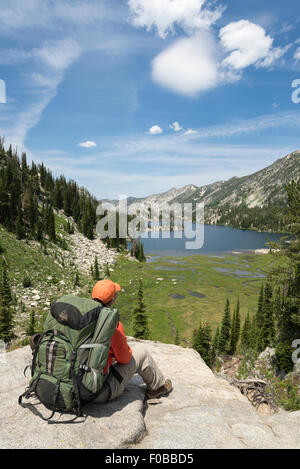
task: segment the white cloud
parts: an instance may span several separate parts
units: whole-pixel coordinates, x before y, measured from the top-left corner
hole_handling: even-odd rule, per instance
[[[152,62],[152,77],[153,81],[178,93],[189,96],[194,96],[215,86],[218,80],[218,65],[214,55],[214,45],[212,37],[209,33],[202,33],[190,38],[180,39],[160,53]]]
[[[87,142],[82,142],[78,143],[78,146],[85,148],[90,148],[95,147],[98,145],[93,141],[85,141]]]
[[[194,135],[198,133],[196,130],[191,129],[187,129],[184,133],[185,136],[192,135]]]
[[[227,66],[227,65],[239,70],[257,62],[258,60],[263,59],[269,54],[273,43],[273,39],[267,35],[265,31],[262,27],[247,20],[242,20],[230,23],[221,29],[219,34],[221,43],[226,52],[231,52],[223,61],[223,65]]]
[[[105,56],[113,54],[128,54],[135,46],[133,35],[127,35],[122,31],[116,32],[116,24],[120,25],[120,20],[124,18],[126,6],[120,4],[117,10],[109,1],[87,0],[83,2],[79,0],[27,0],[23,2],[16,0],[6,0],[0,8],[0,36],[3,45],[0,51],[0,63],[14,65],[14,77],[15,85],[10,87],[8,94],[8,103],[2,111],[0,118],[0,135],[4,135],[14,145],[18,145],[19,151],[23,148],[28,132],[39,122],[46,107],[57,94],[58,86],[62,81],[68,67],[83,53],[93,51],[101,51]],[[13,88],[22,90],[22,99],[15,98]]]
[[[263,61],[257,63],[259,64],[256,65],[263,67],[269,67],[271,66],[281,58],[287,51],[291,46],[291,44],[289,44],[284,47],[280,48],[282,47],[273,48],[265,58]]]
[[[47,0],[26,0],[26,2],[20,2],[20,0],[6,0],[5,5],[1,5],[0,14],[0,18],[1,26],[5,28],[26,28],[39,27],[56,28],[58,21],[63,21],[73,25],[83,25],[102,20],[104,13],[107,17],[108,7],[103,5],[88,1],[83,2],[80,0],[60,0],[55,2]],[[116,14],[115,8],[113,13]]]
[[[178,132],[184,129],[183,128],[177,121],[173,123],[168,126],[176,132]]]
[[[160,134],[162,134],[163,131],[160,126],[156,125],[154,125],[149,129],[148,133],[151,135]]]
[[[300,48],[299,46],[295,52],[294,57],[294,58],[297,62],[298,61],[300,60]]]
[[[285,22],[282,26],[280,32],[282,33],[286,33],[292,30],[293,28],[294,30],[294,25],[288,24],[290,23]]]
[[[75,59],[79,57],[81,51],[80,47],[76,41],[68,38],[63,39],[58,41],[51,42],[45,45],[41,48],[35,50],[35,55],[43,60],[46,65],[56,70],[65,70]]]
[[[133,24],[138,27],[144,27],[149,31],[155,28],[160,37],[165,38],[169,32],[175,33],[175,25],[179,25],[189,36],[179,39],[169,46],[154,58],[152,62],[152,78],[154,82],[177,93],[191,97],[225,83],[234,83],[242,78],[242,70],[251,65],[267,68],[272,66],[284,55],[291,45],[273,48],[273,39],[268,35],[263,27],[247,20],[241,20],[230,23],[221,29],[219,33],[220,43],[218,44],[209,28],[222,15],[224,8],[220,6],[210,9],[211,5],[205,0],[127,0],[133,16]]]
[[[275,40],[268,35],[263,27],[247,20],[239,20],[241,21],[232,22],[221,29],[219,34],[221,44],[226,52],[232,52],[223,60],[222,65],[236,70],[241,70],[251,65],[255,65],[258,67],[270,67],[278,61],[287,51],[291,46],[291,44],[281,47],[277,47],[273,48],[273,41]]]
[[[145,27],[149,31],[154,27],[160,37],[165,38],[169,32],[174,32],[175,23],[179,25],[189,34],[204,28],[208,28],[220,18],[224,9],[221,5],[212,10],[207,7],[208,2],[205,0],[128,0],[128,4],[133,15],[133,24],[138,27]]]
[[[218,144],[199,145],[195,148],[191,145],[184,145],[178,149],[178,145],[171,146],[168,153],[163,154],[158,151],[156,155],[150,146],[149,153],[145,155],[140,152],[136,157],[129,155],[124,166],[121,166],[127,151],[123,141],[120,146],[120,153],[115,165],[108,168],[103,168],[103,158],[110,158],[110,153],[97,155],[89,159],[88,169],[83,160],[64,155],[59,158],[49,158],[48,167],[58,175],[63,173],[69,178],[74,179],[81,185],[88,188],[98,198],[118,198],[119,194],[141,197],[151,194],[165,191],[173,187],[181,187],[192,183],[199,186],[221,180],[228,179],[233,176],[246,176],[274,162],[278,158],[291,152],[294,148],[291,143],[288,147],[274,144],[273,146],[248,145],[230,145],[222,143]],[[144,171],[145,161],[151,163],[148,172]],[[169,136],[167,141],[177,140],[178,135]],[[39,152],[33,158],[36,162],[41,161]],[[134,170],[128,166],[128,161],[134,162]],[[103,183],[99,187],[99,176]],[[155,140],[151,138],[149,142]]]

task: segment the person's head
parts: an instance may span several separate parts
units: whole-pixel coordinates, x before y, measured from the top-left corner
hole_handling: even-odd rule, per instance
[[[120,285],[114,282],[109,279],[105,279],[97,282],[94,286],[92,292],[92,299],[102,303],[103,305],[108,306],[112,305],[116,300],[117,296],[118,293],[121,289]]]

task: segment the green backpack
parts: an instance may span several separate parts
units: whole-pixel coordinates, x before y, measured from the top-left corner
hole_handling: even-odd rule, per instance
[[[52,304],[44,324],[43,330],[33,351],[33,356],[31,368],[31,379],[28,387],[19,398],[19,404],[25,408],[21,398],[37,397],[48,409],[52,410],[52,414],[47,420],[51,419],[56,411],[62,412],[73,413],[80,417],[83,404],[97,397],[103,386],[105,378],[103,371],[107,362],[111,338],[118,324],[118,311],[102,305],[96,301],[71,295],[65,295]]]

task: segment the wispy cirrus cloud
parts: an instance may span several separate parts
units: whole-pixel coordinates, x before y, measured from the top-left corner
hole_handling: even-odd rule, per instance
[[[26,148],[24,144],[29,131],[38,124],[45,109],[55,96],[68,68],[83,54],[89,51],[99,50],[106,54],[120,54],[120,50],[126,50],[127,39],[120,34],[114,34],[107,26],[108,19],[113,24],[121,19],[124,12],[121,7],[117,12],[108,1],[101,1],[89,0],[85,2],[78,0],[31,0],[21,3],[17,0],[7,0],[0,10],[0,38],[3,44],[0,50],[0,59],[2,64],[14,67],[13,83],[9,83],[7,94],[9,105],[2,109],[2,118],[0,122],[0,134],[21,150]],[[21,97],[15,99],[11,90],[22,91]],[[22,40],[26,30],[26,41]]]
[[[171,187],[181,187],[188,184],[204,185],[215,181],[228,179],[233,176],[245,176],[261,169],[272,163],[277,159],[296,149],[297,142],[291,141],[287,144],[274,138],[274,129],[300,129],[300,116],[297,111],[277,112],[248,119],[241,119],[218,125],[214,125],[198,128],[190,132],[184,130],[184,122],[177,123],[183,130],[161,134],[156,138],[149,134],[141,134],[128,137],[102,137],[101,146],[91,153],[88,146],[82,148],[85,152],[76,158],[70,153],[55,151],[51,154],[50,169],[58,175],[63,173],[76,180],[79,184],[89,188],[97,198],[117,198],[119,193],[126,193],[131,196],[139,197],[167,190]],[[266,136],[268,131],[273,131],[272,144],[254,144],[252,135],[257,135],[263,132]],[[30,155],[36,162],[45,155],[39,153]],[[240,143],[240,135],[248,136],[248,142]],[[109,161],[109,166],[103,165],[103,161]],[[103,181],[99,187],[99,180]]]
[[[137,150],[137,142],[128,142],[125,150],[124,142],[120,142],[120,146],[114,150],[108,149],[91,157],[87,155],[83,159],[75,158],[69,155],[54,156],[51,160],[51,170],[58,175],[63,173],[76,180],[79,184],[89,188],[97,198],[117,198],[120,193],[130,196],[143,197],[154,193],[163,192],[172,187],[179,188],[187,184],[204,185],[220,180],[225,180],[235,176],[241,177],[253,173],[274,162],[274,160],[291,152],[294,148],[287,146],[232,145],[200,143],[192,146],[187,142],[173,135],[176,139],[176,146],[169,136],[160,146],[149,145],[142,157]],[[103,166],[103,158],[111,160],[109,168]],[[144,173],[144,168],[147,163],[151,164],[148,171]],[[38,161],[39,155],[33,155],[35,161]],[[144,140],[139,146],[145,146]],[[117,185],[112,184],[112,181],[117,181]]]

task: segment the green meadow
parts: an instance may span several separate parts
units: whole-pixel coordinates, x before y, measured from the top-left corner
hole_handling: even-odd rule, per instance
[[[152,335],[152,339],[167,343],[174,343],[176,327],[178,329],[182,345],[190,346],[193,329],[199,326],[200,321],[206,321],[214,331],[222,319],[226,299],[229,299],[232,311],[239,297],[241,317],[243,321],[248,312],[252,314],[256,311],[259,292],[262,283],[266,281],[269,271],[276,266],[282,264],[283,260],[271,254],[258,255],[252,254],[232,254],[221,257],[216,257],[197,255],[182,257],[167,257],[147,256],[147,263],[141,263],[133,262],[121,257],[111,273],[111,278],[122,286],[123,290],[118,297],[117,303],[120,313],[120,319],[126,327],[127,334],[131,335],[131,326],[130,317],[135,306],[138,286],[138,278],[142,276],[144,297]]]
[[[222,320],[226,298],[229,299],[232,311],[239,297],[242,321],[249,311],[251,315],[256,312],[258,296],[261,284],[267,280],[267,276],[272,268],[283,263],[283,258],[268,254],[259,255],[251,254],[233,254],[220,257],[193,255],[183,257],[147,256],[147,262],[137,262],[120,253],[116,263],[111,268],[111,279],[119,283],[123,290],[118,296],[117,304],[120,314],[120,319],[124,323],[127,335],[133,335],[131,324],[131,315],[137,304],[138,278],[142,277],[144,298],[151,332],[151,339],[167,343],[174,343],[177,328],[183,346],[190,346],[193,329],[199,326],[200,321],[206,321],[211,327],[213,332]],[[76,268],[71,258],[64,257],[71,252],[72,237],[66,235],[64,218],[56,215],[56,227],[58,238],[65,240],[64,250],[56,244],[48,243],[46,249],[36,242],[18,241],[15,236],[0,227],[0,243],[4,249],[4,257],[8,266],[10,283],[19,304],[23,301],[25,295],[29,304],[36,288],[41,295],[37,306],[27,308],[24,314],[20,314],[20,308],[16,309],[15,320],[18,331],[25,331],[28,322],[30,310],[35,310],[38,327],[42,327],[43,319],[49,310],[49,303],[66,293],[74,293],[80,296],[90,296],[94,281],[90,275],[79,270],[80,276],[80,287],[75,289],[74,283]],[[31,279],[31,288],[24,288],[22,283],[25,276]],[[95,258],[87,259],[89,266]]]

